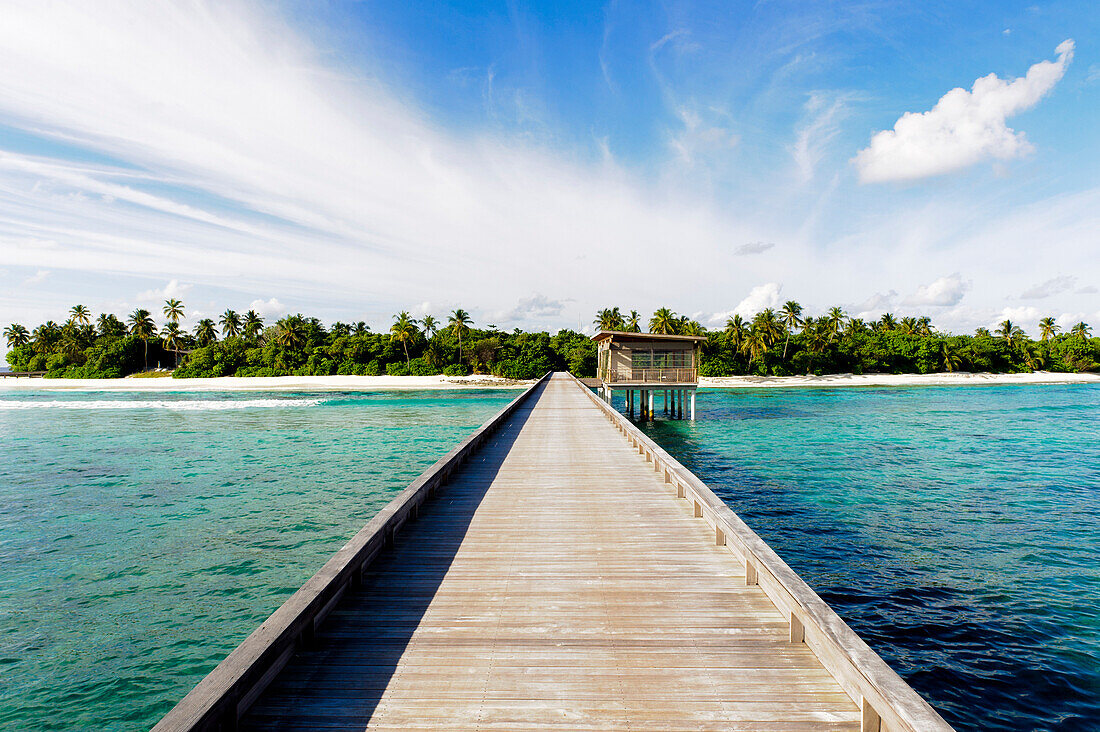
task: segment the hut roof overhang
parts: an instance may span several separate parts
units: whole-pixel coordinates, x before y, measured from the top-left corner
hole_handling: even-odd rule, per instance
[[[704,342],[708,339],[704,336],[678,335],[671,335],[652,333],[613,331],[603,330],[592,336],[592,340],[599,342],[605,340],[627,341],[676,342]]]

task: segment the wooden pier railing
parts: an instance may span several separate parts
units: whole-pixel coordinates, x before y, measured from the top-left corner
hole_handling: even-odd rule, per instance
[[[418,727],[504,726],[526,714],[527,727],[563,725],[566,710],[579,720],[610,719],[616,704],[638,703],[655,730],[677,720],[692,728],[687,692],[711,705],[699,713],[774,730],[776,723],[872,732],[949,732],[951,727],[831,610],[795,572],[699,479],[571,375],[545,376],[430,468],[379,513],[154,727],[158,731],[256,729],[352,726],[360,730],[377,722],[389,730],[414,721]],[[648,523],[642,532],[623,524],[610,534],[591,526],[589,502],[600,494],[604,503]],[[426,517],[405,529],[392,554],[374,561],[433,493],[449,482],[450,504],[425,506]],[[652,684],[632,697],[624,679],[664,685],[664,674],[679,675],[686,688],[655,691]],[[665,599],[640,598],[631,588],[641,580],[674,588]],[[434,587],[424,576],[410,588],[408,568],[441,577]],[[410,618],[410,601],[428,602],[434,612]],[[284,719],[296,698],[315,706]],[[404,670],[390,657],[396,644],[400,660],[413,656]],[[726,687],[729,701],[701,681]],[[476,531],[461,511],[480,516]],[[383,705],[381,688],[398,687]],[[785,662],[759,657],[763,647]],[[339,602],[342,611],[317,629]],[[684,606],[698,585],[705,592]],[[826,701],[806,710],[816,694]],[[505,609],[505,594],[520,605]],[[446,535],[455,547],[438,548]],[[699,667],[701,648],[710,660]],[[523,536],[523,552],[511,543]]]
[[[156,732],[179,732],[185,730],[235,730],[239,720],[281,670],[294,653],[312,638],[317,628],[343,596],[348,588],[358,583],[366,569],[406,522],[416,517],[420,506],[436,491],[444,486],[448,478],[473,453],[550,377],[549,373],[525,391],[429,468],[375,516],[312,577],[217,666],[152,729]]]
[[[735,513],[702,481],[643,433],[626,417],[600,399],[578,380],[570,375],[577,385],[660,474],[678,497],[691,502],[694,515],[714,528],[715,544],[725,546],[742,560],[745,567],[745,584],[759,586],[789,621],[791,641],[805,643],[860,708],[862,716],[861,732],[947,732],[953,729],[938,713],[891,668]]]
[[[665,368],[632,368],[629,374],[610,371],[608,383],[620,383],[624,384],[645,383],[694,384],[698,382],[697,369],[684,367],[669,367]]]

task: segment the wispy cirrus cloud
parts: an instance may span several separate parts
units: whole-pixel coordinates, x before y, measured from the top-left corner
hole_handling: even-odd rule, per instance
[[[1007,82],[992,73],[975,81],[971,89],[956,88],[944,95],[930,111],[919,113],[906,112],[891,129],[875,133],[868,147],[860,151],[854,159],[863,183],[911,180],[943,174],[964,168],[986,159],[1013,159],[1033,150],[1024,133],[1013,130],[1006,125],[1006,118],[1032,107],[1060,81],[1073,57],[1074,41],[1066,40],[1056,48],[1057,60],[1038,62],[1023,77]]]
[[[505,323],[514,323],[528,321],[542,321],[559,317],[566,306],[567,300],[550,298],[540,293],[537,293],[529,297],[521,298],[513,308],[495,314],[495,320]]]
[[[1076,282],[1076,277],[1068,275],[1063,275],[1045,281],[1028,289],[1021,293],[1020,299],[1044,299],[1071,290]]]
[[[383,322],[402,309],[467,307],[479,323],[511,312],[534,293],[551,293],[562,309],[538,324],[557,327],[589,323],[595,308],[628,302],[647,313],[656,307],[731,312],[754,283],[777,282],[810,309],[850,300],[849,292],[910,292],[950,271],[982,276],[983,290],[962,300],[976,312],[937,310],[937,318],[984,319],[1032,282],[1015,278],[1034,260],[1034,241],[1058,241],[1059,267],[1086,282],[1100,282],[1093,254],[1100,190],[1074,191],[1046,182],[1039,196],[996,190],[1003,207],[982,206],[978,195],[895,198],[889,188],[851,187],[830,152],[853,133],[845,121],[867,112],[854,103],[832,112],[835,101],[861,94],[858,77],[841,78],[844,53],[821,36],[870,27],[836,17],[850,10],[809,4],[797,11],[760,2],[753,12],[760,34],[746,33],[737,48],[723,48],[723,33],[687,17],[636,23],[634,9],[608,5],[602,68],[590,67],[599,102],[571,88],[573,119],[554,129],[554,97],[508,67],[507,55],[452,53],[439,68],[459,70],[441,82],[482,114],[492,71],[492,119],[462,117],[434,98],[431,83],[407,83],[423,70],[407,58],[374,65],[369,32],[353,54],[327,45],[346,41],[304,11],[280,15],[281,5],[238,0],[108,0],[92,5],[11,0],[0,25],[0,126],[19,131],[0,144],[0,261],[14,290],[0,295],[0,323],[56,317],[77,301],[109,309],[115,292],[157,292],[172,280],[189,284],[188,309],[216,312],[255,300],[332,319]],[[827,71],[836,89],[805,107]],[[45,284],[21,285],[22,278],[39,270],[53,273]],[[990,247],[996,247],[1000,271],[989,274]],[[1087,308],[1087,302],[1056,303],[1060,309]],[[496,40],[490,28],[475,40]],[[810,184],[792,187],[792,173]]]
[[[821,92],[813,92],[804,106],[805,118],[796,130],[796,138],[794,144],[789,147],[789,151],[796,164],[800,181],[805,184],[812,180],[828,146],[840,132],[840,124],[846,114],[846,99],[836,96],[830,97]]]
[[[732,253],[736,256],[743,256],[759,254],[769,250],[776,246],[774,242],[757,241],[743,244],[735,248]]]
[[[38,270],[36,273],[27,277],[23,281],[24,285],[32,286],[40,284],[46,280],[52,273],[48,270]]]
[[[639,252],[659,252],[674,238],[685,254],[717,250],[720,242],[743,237],[742,225],[720,213],[700,210],[689,195],[658,195],[604,163],[587,165],[503,138],[459,136],[442,131],[375,81],[330,68],[312,44],[260,6],[234,2],[179,4],[154,1],[88,6],[26,2],[9,5],[0,29],[0,117],[118,162],[114,166],[7,152],[0,169],[0,264],[159,276],[232,288],[361,301],[366,282],[372,299],[396,300],[425,295],[456,302],[478,290],[486,308],[517,299],[539,288],[599,290],[605,279],[595,268],[576,269],[573,256],[547,258],[536,268],[519,266],[529,250],[579,255],[594,250],[632,262]],[[694,274],[687,258],[679,276]]]

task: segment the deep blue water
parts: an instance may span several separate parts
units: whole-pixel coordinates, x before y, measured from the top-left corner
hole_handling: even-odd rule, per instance
[[[1092,385],[1043,386],[802,389],[700,391],[696,423],[658,420],[642,428],[717,491],[852,627],[957,728],[972,730],[1100,730],[1100,387]]]

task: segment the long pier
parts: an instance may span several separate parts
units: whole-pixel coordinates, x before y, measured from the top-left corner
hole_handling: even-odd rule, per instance
[[[539,381],[411,484],[159,722],[155,730],[376,730],[457,729],[666,730],[674,729],[938,731],[952,728],[850,629],[803,581],[702,482],[569,374],[552,374]]]

